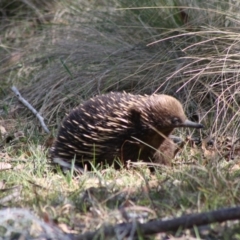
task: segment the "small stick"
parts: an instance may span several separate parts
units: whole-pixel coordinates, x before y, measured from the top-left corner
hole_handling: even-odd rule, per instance
[[[127,237],[131,235],[137,236],[139,231],[142,235],[142,236],[151,235],[163,232],[173,231],[177,231],[179,228],[184,229],[192,228],[195,226],[199,226],[217,222],[223,222],[229,220],[240,220],[240,207],[234,207],[232,208],[225,208],[213,211],[196,214],[192,214],[173,219],[163,221],[159,219],[156,219],[143,224],[135,222],[135,224],[131,223],[123,223],[112,226],[110,225],[102,227],[94,232],[87,232],[83,234],[75,236],[73,240],[89,240],[93,239],[97,240],[100,239],[104,239],[108,237],[113,237],[117,235],[121,234],[121,236]],[[131,232],[134,231],[134,233]]]
[[[18,98],[21,103],[22,101],[22,104],[26,106],[39,120],[41,124],[41,125],[45,131],[45,132],[49,133],[49,129],[47,127],[44,122],[44,119],[37,111],[28,101],[23,98],[18,90],[15,86],[12,86],[11,89],[15,94]]]

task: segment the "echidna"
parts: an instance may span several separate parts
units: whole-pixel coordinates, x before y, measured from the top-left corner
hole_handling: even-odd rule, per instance
[[[51,157],[54,162],[66,167],[71,166],[72,159],[75,159],[75,164],[82,167],[86,164],[89,166],[89,162],[112,164],[116,158],[121,160],[123,164],[128,160],[134,161],[141,160],[147,162],[164,163],[165,161],[162,156],[158,151],[162,149],[167,152],[168,140],[165,140],[175,128],[181,127],[202,128],[202,125],[188,120],[179,101],[172,97],[164,94],[144,95],[145,96],[126,93],[113,92],[105,95],[100,95],[90,99],[71,111],[69,115],[64,119],[60,127],[57,138],[51,150]],[[170,158],[172,153],[170,152]]]

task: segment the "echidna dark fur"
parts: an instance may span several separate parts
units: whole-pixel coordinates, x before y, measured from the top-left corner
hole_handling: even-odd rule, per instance
[[[202,128],[201,124],[189,121],[185,115],[181,104],[178,100],[170,96],[162,94],[146,95],[136,95],[125,93],[112,92],[104,95],[100,95],[90,99],[71,111],[61,124],[55,143],[51,150],[51,157],[53,161],[63,166],[70,166],[73,158],[75,161],[76,165],[83,167],[86,163],[88,167],[90,162],[106,164],[111,165],[117,157],[124,165],[127,160],[135,161],[140,160],[162,164],[167,164],[162,154],[157,154],[161,150],[161,146],[169,152],[165,138],[166,139],[174,128],[185,127]]]

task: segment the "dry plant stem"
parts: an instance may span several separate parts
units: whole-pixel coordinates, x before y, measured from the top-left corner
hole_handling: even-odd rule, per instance
[[[18,97],[19,101],[23,103],[23,105],[25,105],[28,109],[32,111],[32,112],[39,120],[41,124],[41,125],[45,131],[45,132],[49,133],[49,129],[47,127],[44,122],[44,118],[38,113],[36,109],[34,109],[30,103],[22,97],[20,93],[16,87],[14,86],[12,86],[11,89],[15,94]]]
[[[118,224],[114,226],[106,226],[101,228],[94,232],[88,232],[84,234],[76,236],[73,240],[77,240],[104,239],[105,237],[120,236],[127,237],[131,235],[134,228],[134,236],[137,236],[138,232],[142,234],[142,236],[155,234],[163,232],[172,231],[177,231],[179,228],[184,229],[191,228],[195,226],[199,226],[217,222],[223,222],[229,220],[236,220],[240,219],[240,207],[234,207],[232,208],[225,208],[213,211],[197,214],[188,215],[181,217],[169,220],[164,221],[158,220],[160,219],[150,221],[144,224],[136,223],[124,223]]]

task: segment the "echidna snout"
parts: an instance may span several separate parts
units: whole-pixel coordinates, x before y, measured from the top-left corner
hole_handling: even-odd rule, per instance
[[[90,99],[71,111],[67,117],[63,120],[58,132],[57,138],[51,151],[51,156],[53,160],[61,165],[66,165],[71,164],[72,159],[75,159],[75,163],[80,166],[87,165],[91,162],[107,164],[112,165],[116,158],[120,160],[123,164],[128,160],[135,161],[139,159],[148,162],[164,163],[163,159],[157,158],[156,149],[160,149],[163,142],[175,128],[184,127],[203,128],[201,124],[189,121],[185,115],[182,106],[179,101],[170,96],[161,94],[156,94],[149,96],[136,95],[125,93],[113,93],[100,95]],[[166,145],[162,149],[167,149]]]

